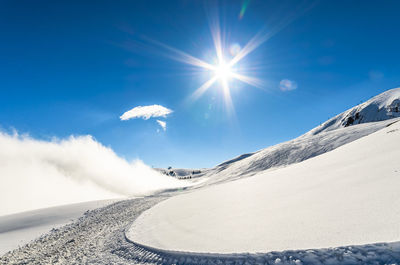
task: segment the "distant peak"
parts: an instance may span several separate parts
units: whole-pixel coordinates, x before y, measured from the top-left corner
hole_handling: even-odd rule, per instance
[[[400,117],[400,88],[395,88],[386,91],[338,115],[330,119],[324,123],[305,134],[308,135],[315,135],[320,133],[354,125],[357,124],[372,122],[381,121]]]

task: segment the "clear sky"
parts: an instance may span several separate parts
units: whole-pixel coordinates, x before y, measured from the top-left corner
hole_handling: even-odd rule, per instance
[[[0,2],[0,126],[3,131],[15,130],[43,140],[89,134],[128,160],[139,158],[149,165],[160,167],[210,167],[240,154],[254,151],[299,136],[333,116],[383,91],[400,85],[400,36],[400,1],[242,1],[138,1],[13,1]],[[210,31],[215,25],[215,21],[220,21],[224,57],[229,60],[256,35],[265,41],[238,63],[238,68],[263,82],[257,87],[233,79],[228,79],[233,109],[227,109],[221,82],[216,82],[196,100],[188,100],[199,87],[213,76],[213,72],[176,60],[178,54],[165,46],[173,47],[213,65],[216,57],[213,39]],[[120,116],[134,107],[158,104],[174,111],[165,117],[158,118],[121,120]],[[162,129],[157,119],[166,122],[166,131]],[[280,83],[290,84],[283,90]],[[230,47],[237,47],[231,55]]]

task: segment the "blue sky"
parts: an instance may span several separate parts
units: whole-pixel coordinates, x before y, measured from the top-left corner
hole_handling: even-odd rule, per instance
[[[16,130],[40,139],[89,134],[127,159],[139,158],[149,165],[160,167],[210,167],[240,154],[257,150],[299,136],[331,117],[385,90],[399,86],[400,54],[400,41],[398,12],[400,5],[399,1],[249,1],[243,17],[238,18],[244,1],[180,1],[22,1],[2,1],[0,11],[0,127],[5,131]],[[252,75],[265,81],[261,89],[233,80],[229,82],[235,113],[230,115],[225,106],[220,83],[213,85],[197,101],[186,101],[208,77],[204,70],[168,58],[172,53],[146,40],[152,39],[185,52],[208,62],[215,56],[209,23],[216,13],[219,17],[226,47],[236,43],[242,47],[263,28],[264,33],[273,32],[285,18],[294,18],[292,22],[282,28],[238,64]],[[133,107],[159,104],[174,111],[162,120],[168,122],[166,131],[161,130],[155,119],[133,119],[121,121],[119,117]],[[286,79],[295,82],[298,88],[290,91],[280,90],[280,82]]]

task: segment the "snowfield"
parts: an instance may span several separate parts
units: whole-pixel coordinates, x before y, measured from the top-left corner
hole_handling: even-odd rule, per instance
[[[121,201],[105,207],[88,212],[78,220],[61,228],[56,229],[32,242],[0,257],[0,264],[164,264],[168,265],[185,264],[217,264],[221,265],[244,264],[248,265],[255,264],[269,264],[292,265],[313,264],[317,265],[342,264],[383,264],[391,265],[400,263],[400,243],[389,243],[322,249],[316,249],[250,254],[246,253],[229,255],[225,254],[214,254],[175,252],[158,250],[136,244],[125,237],[126,230],[135,218],[146,210],[170,195],[166,194],[131,200]]]
[[[4,216],[0,216],[0,255],[26,244],[51,230],[53,228],[60,227],[72,222],[82,216],[87,211],[102,207],[103,207],[118,200],[102,200],[60,206],[42,209]]]
[[[269,170],[253,177],[208,187],[189,193],[173,197],[157,205],[142,215],[136,220],[127,234],[128,238],[135,242],[155,248],[189,252],[216,253],[232,253],[281,251],[289,249],[325,248],[350,245],[400,241],[400,198],[399,194],[400,180],[400,122],[396,122],[375,133],[340,147],[330,152],[284,168]]]

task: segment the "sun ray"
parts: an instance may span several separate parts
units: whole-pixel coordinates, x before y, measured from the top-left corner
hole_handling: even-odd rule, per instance
[[[264,43],[279,32],[313,7],[316,3],[316,1],[309,4],[305,3],[301,5],[295,10],[287,13],[287,15],[283,18],[281,18],[277,25],[269,30],[265,27],[256,34],[244,47],[230,62],[231,66],[236,64],[245,57],[260,46],[260,45]]]
[[[194,91],[191,97],[193,100],[197,100],[198,98],[202,96],[202,94],[206,91],[217,81],[218,77],[216,76],[214,76],[214,77],[205,82],[204,84]]]
[[[209,23],[210,25],[210,29],[212,37],[214,44],[214,46],[216,53],[218,61],[221,62],[223,59],[223,53],[222,38],[220,25],[218,16],[217,18],[214,18],[211,22],[211,19]]]
[[[260,32],[254,36],[239,52],[229,63],[232,66],[236,64],[246,56],[257,48],[268,39],[268,35],[266,34],[262,34],[262,32]]]
[[[264,87],[264,83],[261,79],[254,77],[252,77],[244,75],[234,72],[232,72],[231,75],[234,78],[241,81],[246,83],[250,85],[258,88],[262,88]]]
[[[165,49],[173,53],[171,54],[167,54],[168,57],[176,61],[183,62],[183,63],[210,70],[212,70],[216,67],[200,59],[186,53],[180,50],[155,40],[150,39],[146,37],[142,37],[147,41]]]
[[[223,90],[225,106],[229,114],[231,115],[234,113],[234,109],[229,87],[228,80],[224,79],[221,80]]]

